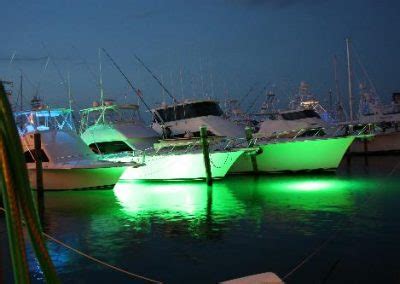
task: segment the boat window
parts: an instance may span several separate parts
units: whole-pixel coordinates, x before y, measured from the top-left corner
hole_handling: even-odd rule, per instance
[[[33,149],[25,152],[24,151],[24,156],[26,164],[27,163],[35,163],[36,159],[34,158],[38,157],[38,153],[40,155],[42,162],[49,162],[49,158],[48,157],[42,148],[40,151],[35,151],[37,150]]]
[[[184,104],[180,105],[170,106],[166,108],[162,109],[157,109],[158,114],[160,115],[164,122],[193,118],[203,116],[222,116],[223,112],[217,102],[208,101],[210,102],[201,102]],[[159,120],[156,115],[155,119],[159,122]]]
[[[284,120],[295,120],[308,118],[317,117],[315,118],[320,118],[320,116],[313,110],[305,110],[301,111],[295,112],[282,113],[281,115]]]
[[[89,146],[94,153],[99,154],[107,154],[125,152],[133,151],[133,149],[123,141],[111,141],[113,142],[108,142],[94,143],[89,145]]]

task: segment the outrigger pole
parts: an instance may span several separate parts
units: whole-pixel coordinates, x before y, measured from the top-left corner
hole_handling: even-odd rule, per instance
[[[144,67],[157,82],[169,96],[173,101],[174,103],[178,103],[178,101],[175,96],[172,95],[169,91],[162,83],[158,78],[144,63],[135,53],[134,55],[135,59]]]
[[[350,120],[352,123],[353,119],[353,103],[352,84],[352,75],[351,70],[350,51],[350,39],[348,38],[346,38],[346,44],[347,58],[347,62],[348,80],[348,84],[349,108]]]
[[[110,60],[114,66],[121,74],[125,79],[129,85],[136,94],[141,101],[145,106],[150,113],[154,113],[160,121],[162,125],[164,125],[164,121],[160,115],[157,110],[152,111],[148,104],[147,104],[143,98],[140,94],[141,94],[140,90],[136,88],[124,73],[120,67],[118,65],[113,59],[109,53],[103,48],[101,48],[106,55]]]

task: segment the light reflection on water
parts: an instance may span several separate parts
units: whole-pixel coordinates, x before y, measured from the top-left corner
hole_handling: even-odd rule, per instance
[[[376,179],[339,177],[334,175],[300,176],[230,177],[223,181],[217,181],[211,189],[201,182],[157,183],[136,182],[116,184],[114,190],[54,192],[46,193],[45,227],[48,233],[89,254],[133,272],[168,282],[187,282],[210,283],[250,274],[273,271],[282,276],[298,261],[329,236],[347,218],[357,211],[370,194],[376,194],[383,181]],[[130,279],[83,258],[53,243],[48,243],[53,259],[64,282],[78,279],[82,283],[118,281],[127,283]],[[352,237],[362,237],[367,232],[381,227],[372,217],[377,218],[381,206],[378,202],[375,211],[367,210],[359,221],[349,229],[357,232]],[[331,264],[325,260],[312,265],[313,270],[300,273],[297,280],[313,279],[318,282]],[[354,245],[350,237],[333,250],[328,249],[324,257],[330,260]],[[36,281],[40,282],[42,276],[39,270],[34,268]]]

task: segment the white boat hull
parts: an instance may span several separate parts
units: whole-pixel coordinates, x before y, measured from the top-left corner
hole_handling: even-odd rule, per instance
[[[106,188],[115,185],[126,168],[120,166],[118,167],[86,168],[56,169],[43,169],[43,180],[44,190],[72,190],[83,189]],[[31,188],[36,189],[36,169],[28,169],[29,177]]]
[[[139,167],[131,167],[127,168],[121,177],[121,180],[177,180],[200,179],[206,179],[206,174],[204,162],[204,158],[202,153],[186,153],[184,154],[173,154],[165,155],[147,156],[144,162],[145,164]],[[221,152],[215,152],[210,154],[212,178],[223,178],[227,173],[231,167],[244,152],[242,149],[237,151]]]

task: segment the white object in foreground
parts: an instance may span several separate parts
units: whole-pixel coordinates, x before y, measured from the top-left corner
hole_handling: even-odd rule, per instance
[[[265,272],[267,273],[263,273],[244,277],[226,281],[222,282],[219,283],[223,284],[282,284],[284,283],[275,273],[271,272]]]

